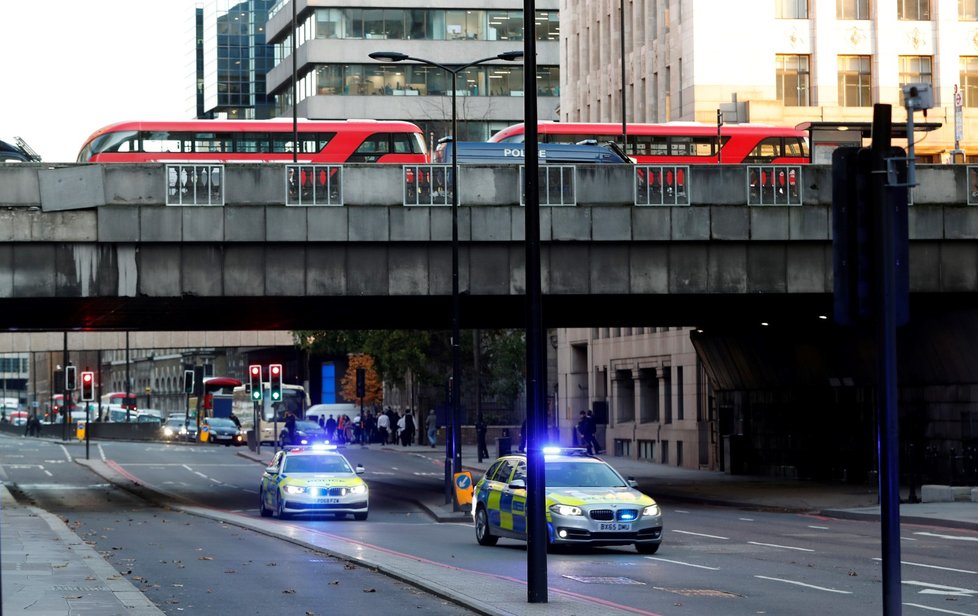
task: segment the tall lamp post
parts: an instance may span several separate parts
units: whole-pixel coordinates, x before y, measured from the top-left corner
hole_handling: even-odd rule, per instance
[[[493,60],[515,61],[523,57],[524,51],[510,51],[470,62],[464,65],[450,66],[399,52],[374,52],[367,55],[374,60],[392,62],[410,61],[420,64],[442,69],[451,75],[452,169],[451,191],[452,199],[452,326],[451,344],[452,354],[451,413],[446,437],[445,490],[446,503],[454,502],[453,475],[461,471],[461,451],[458,443],[460,434],[459,417],[461,373],[460,342],[459,246],[458,237],[458,200],[457,181],[458,173],[457,150],[458,135],[457,120],[457,78],[459,74],[471,67]]]

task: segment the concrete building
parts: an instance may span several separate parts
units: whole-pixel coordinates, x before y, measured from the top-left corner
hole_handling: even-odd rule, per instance
[[[970,161],[978,157],[978,4],[973,0],[789,0],[734,2],[723,0],[624,0],[624,29],[617,0],[560,0],[562,64],[560,120],[621,122],[621,38],[624,34],[626,119],[637,122],[693,121],[715,123],[720,109],[726,121],[795,125],[807,122],[871,122],[874,102],[894,105],[894,123],[905,121],[902,84],[925,83],[933,86],[934,104],[926,119],[944,125],[916,145],[919,162],[949,162],[955,145],[955,101],[961,104],[959,145]]]
[[[443,69],[406,62],[395,64],[377,62],[367,57],[370,52],[395,51],[446,65],[459,65],[523,47],[523,4],[517,0],[430,0],[405,9],[388,0],[297,0],[296,48],[297,116],[312,119],[340,119],[361,118],[407,120],[421,125],[430,141],[450,134],[452,77]],[[456,87],[460,140],[483,140],[504,127],[523,120],[523,64],[496,60],[465,70]],[[555,120],[560,88],[557,0],[538,0],[536,23],[538,46],[537,92],[540,118]],[[274,46],[275,67],[267,75],[267,89],[275,98],[277,116],[289,117],[292,113],[292,0],[282,0],[271,9],[266,36]]]

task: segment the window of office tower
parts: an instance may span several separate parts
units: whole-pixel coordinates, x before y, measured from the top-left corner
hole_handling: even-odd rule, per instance
[[[871,89],[872,76],[870,56],[838,56],[838,94],[839,106],[847,107],[872,106]]]
[[[978,57],[961,56],[960,61],[960,90],[963,94],[963,103],[965,107],[978,107]]]
[[[931,17],[930,0],[897,0],[897,15],[899,20],[908,20],[929,21]]]
[[[333,8],[316,9],[307,22],[312,32],[307,37],[323,39],[401,39],[424,40],[523,40],[523,12],[519,10],[470,10],[412,9]],[[537,11],[535,22],[537,40],[559,40],[558,11]]]
[[[870,19],[870,0],[837,0],[837,19],[844,20],[866,20]]]
[[[776,0],[775,5],[775,18],[780,19],[808,19],[808,0]]]
[[[978,0],[959,0],[958,5],[958,17],[959,21],[978,21]]]
[[[810,106],[809,83],[810,78],[809,63],[809,55],[776,55],[776,74],[777,98],[786,106]]]

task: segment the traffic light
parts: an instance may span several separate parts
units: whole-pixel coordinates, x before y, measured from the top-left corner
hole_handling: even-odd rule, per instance
[[[269,366],[270,384],[270,398],[272,402],[277,402],[282,400],[282,364],[272,364]]]
[[[184,385],[183,390],[185,394],[192,394],[194,391],[195,381],[194,374],[194,370],[184,370]]]
[[[259,365],[250,365],[248,370],[249,372],[250,394],[252,401],[261,401],[263,397],[262,384],[262,367]]]
[[[83,371],[81,374],[81,401],[93,401],[95,398],[95,389],[94,372],[90,371]]]
[[[76,379],[76,366],[67,366],[65,369],[65,391],[73,391],[77,388]]]
[[[356,368],[356,395],[359,399],[365,397],[365,368]]]

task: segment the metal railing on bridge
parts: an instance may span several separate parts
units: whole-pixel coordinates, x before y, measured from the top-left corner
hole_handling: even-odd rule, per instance
[[[748,165],[747,170],[747,206],[802,206],[802,184],[801,179],[802,167],[797,165]]]
[[[651,165],[637,165],[634,170],[634,185],[635,189],[634,204],[640,206],[690,206],[687,184],[689,174],[689,166]]]
[[[167,183],[166,204],[177,206],[189,205],[204,206],[224,206],[224,166],[216,164],[168,164],[166,167]]]
[[[451,194],[449,190],[451,175],[451,165],[442,165],[427,164],[423,165],[403,165],[404,188],[403,201],[404,206],[446,206],[451,205]],[[458,198],[461,202],[461,192]]]
[[[343,206],[343,165],[304,165],[288,164],[286,168],[286,206]]]
[[[538,176],[539,206],[577,206],[576,175],[576,167],[572,165],[539,165]],[[525,206],[526,197],[525,192],[525,165],[520,165],[520,205]]]

